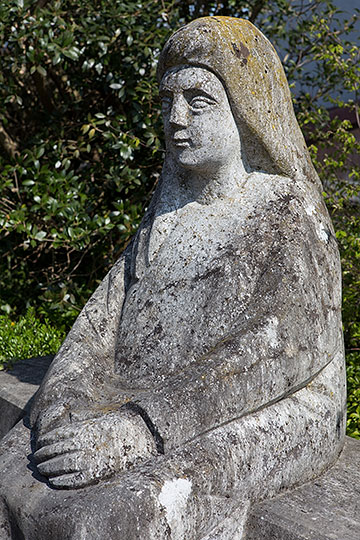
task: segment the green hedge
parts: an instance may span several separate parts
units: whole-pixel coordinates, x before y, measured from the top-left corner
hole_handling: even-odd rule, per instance
[[[54,327],[47,319],[40,321],[35,315],[34,310],[30,308],[24,316],[20,317],[18,321],[14,321],[7,315],[0,315],[0,370],[11,368],[17,360],[53,354],[57,352],[65,336],[65,330],[60,328]]]

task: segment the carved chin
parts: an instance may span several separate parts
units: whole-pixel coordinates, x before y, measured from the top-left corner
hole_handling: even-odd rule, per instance
[[[205,165],[204,160],[198,160],[191,149],[178,149],[174,154],[175,162],[182,167],[186,169],[194,169],[203,168]]]
[[[217,164],[215,159],[208,152],[201,149],[196,149],[189,147],[176,147],[172,149],[172,154],[175,164],[176,164],[184,169],[191,170],[202,171],[206,171],[215,168]]]

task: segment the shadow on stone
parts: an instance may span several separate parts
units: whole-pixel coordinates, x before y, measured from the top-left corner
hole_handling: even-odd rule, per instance
[[[0,438],[2,438],[24,415],[29,409],[32,399],[48,369],[54,356],[50,355],[44,357],[40,357],[23,360],[18,361],[11,370],[4,372],[0,372]]]
[[[13,368],[5,373],[10,377],[15,377],[19,381],[31,385],[35,385],[39,386],[47,371],[55,355],[49,355],[47,356],[38,357],[17,361]]]

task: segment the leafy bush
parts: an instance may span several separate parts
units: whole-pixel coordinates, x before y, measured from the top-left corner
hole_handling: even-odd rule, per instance
[[[0,85],[0,160],[1,210],[0,225],[3,238],[0,268],[1,305],[3,310],[21,313],[29,302],[56,323],[59,318],[69,326],[90,293],[117,257],[136,229],[161,166],[159,112],[154,95],[155,60],[168,29],[161,24],[161,4],[153,0],[144,3],[140,9],[135,2],[87,0],[76,5],[69,1],[47,3],[46,9],[35,9],[36,3],[5,0],[0,7],[1,62]]]
[[[347,434],[355,438],[360,439],[360,352],[353,352],[348,355],[347,360],[347,370],[348,392],[348,407]]]
[[[0,369],[9,368],[16,360],[29,358],[39,356],[43,356],[56,353],[60,346],[65,336],[65,330],[53,327],[47,319],[42,322],[36,317],[33,309],[29,309],[24,316],[20,317],[18,321],[14,321],[7,315],[0,315]]]

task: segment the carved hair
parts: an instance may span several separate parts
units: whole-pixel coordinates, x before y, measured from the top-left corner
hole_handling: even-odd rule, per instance
[[[211,71],[221,80],[228,95],[232,110],[241,135],[247,163],[251,170],[255,170],[284,175],[296,179],[309,180],[320,185],[318,176],[311,162],[307,147],[295,116],[287,80],[280,60],[274,48],[261,32],[247,20],[228,17],[205,17],[196,20],[181,28],[168,40],[160,56],[157,75],[159,83],[166,71],[174,66],[187,65],[202,67]]]

